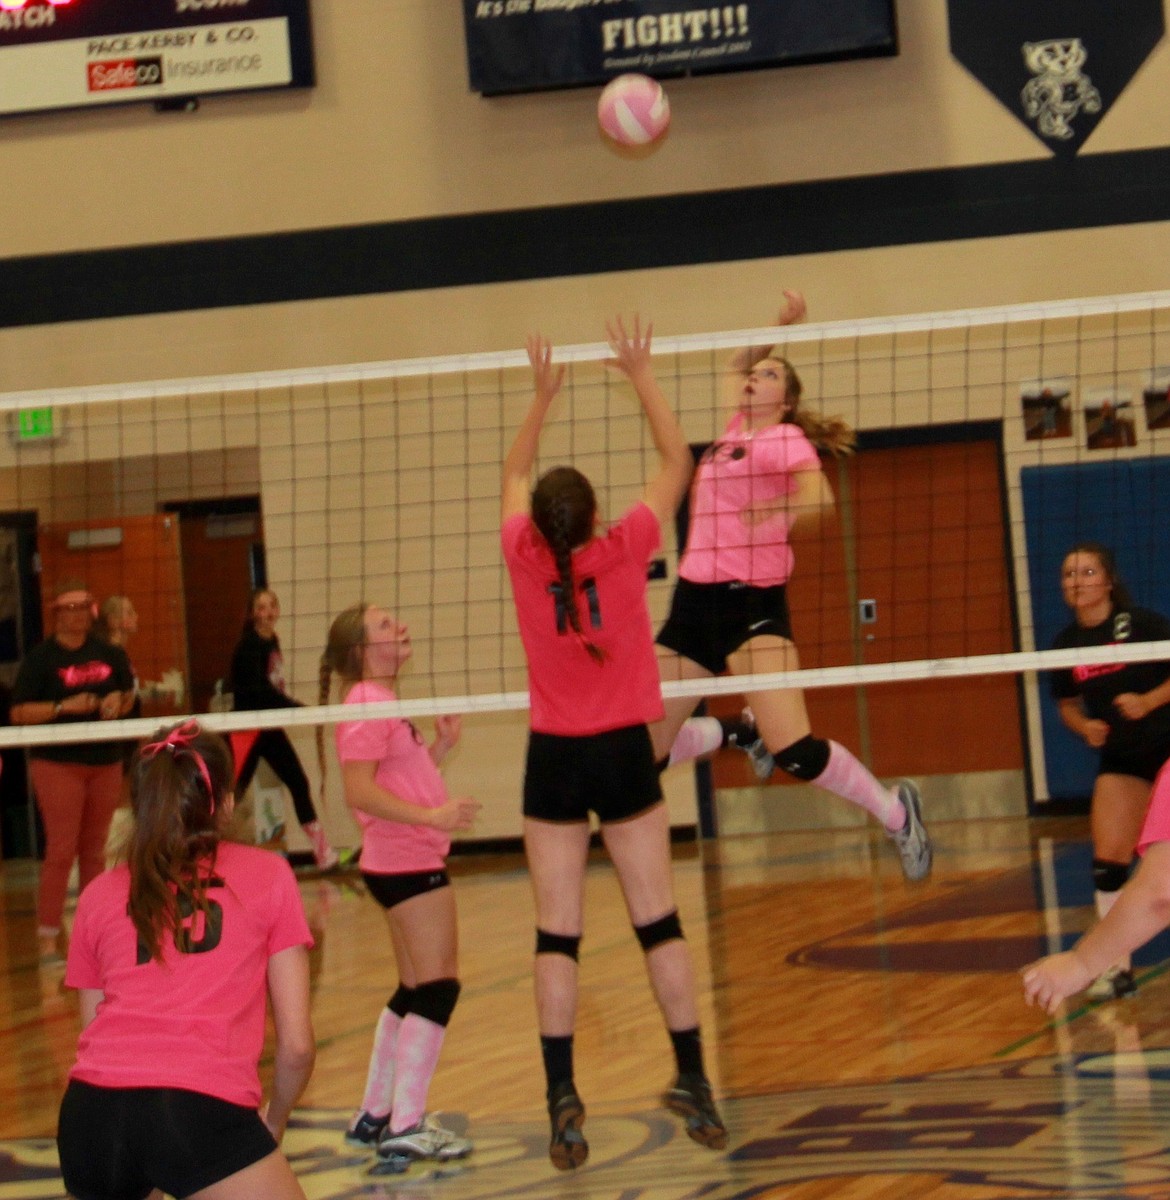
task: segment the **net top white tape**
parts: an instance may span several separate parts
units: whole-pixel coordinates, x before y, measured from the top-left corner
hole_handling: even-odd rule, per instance
[[[529,366],[525,350],[472,354],[101,385],[0,392],[0,412],[20,409],[258,391],[522,368]],[[713,335],[657,336],[652,349],[655,355],[724,351],[746,346],[770,345],[782,340],[786,345],[924,333],[1031,321],[1052,321],[1143,312],[1170,306],[1170,290],[1094,298],[844,321],[775,326]],[[610,348],[604,342],[554,348],[557,362],[595,362],[610,357]]]
[[[702,697],[797,687],[805,689],[874,685],[925,680],[1045,671],[1082,665],[1090,659],[1095,664],[1170,661],[1170,640],[1081,648],[843,666],[819,669],[663,683],[662,690],[665,697]],[[330,725],[340,722],[385,717],[409,718],[450,714],[468,715],[526,710],[528,706],[528,692],[507,692],[494,694],[432,697],[366,704],[343,704],[195,715],[202,727],[222,733],[244,730]],[[49,745],[134,739],[151,736],[161,725],[185,719],[179,716],[160,718],[0,727],[0,747]]]

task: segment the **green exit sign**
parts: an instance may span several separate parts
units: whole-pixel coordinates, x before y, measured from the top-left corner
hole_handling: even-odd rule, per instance
[[[55,412],[52,407],[21,409],[14,414],[13,431],[17,442],[43,441],[53,439],[59,432],[55,419]]]

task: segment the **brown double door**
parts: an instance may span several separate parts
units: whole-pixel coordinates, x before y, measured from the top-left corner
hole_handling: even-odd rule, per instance
[[[803,668],[970,656],[1012,651],[1015,643],[999,442],[989,437],[864,450],[850,458],[825,464],[837,498],[838,521],[820,536],[795,540],[796,566],[789,588],[793,627]],[[806,695],[813,731],[859,751],[877,775],[949,775],[975,771],[1021,769],[1023,761],[1017,676],[995,675],[809,690]],[[746,786],[755,782],[742,755],[724,752],[714,763],[716,787]],[[719,713],[735,711],[740,700],[728,697],[711,705]]]

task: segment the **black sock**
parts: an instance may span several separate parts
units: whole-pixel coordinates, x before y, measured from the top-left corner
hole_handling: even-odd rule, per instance
[[[722,731],[722,746],[736,746],[742,748],[749,746],[760,737],[755,727],[738,716],[737,718],[718,718]]]
[[[547,1084],[547,1093],[549,1097],[559,1084],[573,1081],[573,1035],[556,1037],[541,1035],[541,1045]]]
[[[700,1028],[694,1028],[680,1031],[668,1030],[673,1046],[679,1075],[693,1075],[704,1076]]]

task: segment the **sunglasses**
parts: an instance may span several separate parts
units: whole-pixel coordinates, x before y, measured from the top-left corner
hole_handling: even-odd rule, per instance
[[[59,603],[54,606],[57,611],[69,613],[90,612],[92,602],[70,602],[68,603]]]

